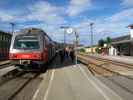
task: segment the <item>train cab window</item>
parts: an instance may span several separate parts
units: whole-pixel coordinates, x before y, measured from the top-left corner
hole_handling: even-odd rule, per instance
[[[30,37],[26,36],[28,37],[16,37],[15,39],[14,48],[17,49],[39,49],[40,48],[38,38],[36,37]]]

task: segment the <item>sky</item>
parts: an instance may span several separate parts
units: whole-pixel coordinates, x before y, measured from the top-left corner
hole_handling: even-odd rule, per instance
[[[59,28],[62,26],[68,26],[73,28],[79,35],[80,44],[89,45],[90,43],[90,23],[94,23],[93,27],[94,39],[94,44],[96,44],[99,39],[104,38],[108,37],[106,36],[115,37],[124,35],[129,34],[129,29],[126,27],[130,24],[133,24],[133,0],[1,0],[0,3],[0,30],[6,31],[9,32],[11,31],[11,26],[12,25],[8,24],[12,22],[15,23],[15,30],[18,31],[21,29],[25,28],[30,27],[42,28],[54,41],[63,42],[63,37],[64,33],[63,29]],[[74,34],[66,34],[66,40],[68,43],[72,43],[75,39]]]

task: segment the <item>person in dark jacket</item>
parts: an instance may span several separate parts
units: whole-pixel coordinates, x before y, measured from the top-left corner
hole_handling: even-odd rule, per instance
[[[59,51],[60,58],[60,62],[63,63],[64,61],[65,53],[64,49],[63,49]]]
[[[73,63],[75,60],[75,53],[73,47],[70,52],[70,56]]]

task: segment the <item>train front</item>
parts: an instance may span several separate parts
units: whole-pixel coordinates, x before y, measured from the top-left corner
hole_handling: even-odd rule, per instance
[[[19,69],[24,70],[36,70],[40,69],[41,65],[43,64],[42,57],[41,47],[40,43],[39,36],[35,35],[16,35],[18,36],[14,36],[14,39],[13,37],[10,49],[9,57],[12,62],[12,64],[13,64],[19,68]]]

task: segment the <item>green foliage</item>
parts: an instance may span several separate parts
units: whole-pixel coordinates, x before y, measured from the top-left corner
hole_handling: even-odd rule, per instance
[[[90,48],[90,46],[85,47],[88,48]]]
[[[80,52],[85,52],[85,49],[81,48],[83,49],[80,49]]]
[[[110,46],[112,42],[112,39],[109,37],[107,37],[105,42],[107,43],[107,47],[111,47]]]
[[[112,41],[113,40],[109,37],[107,37],[106,40],[101,39],[101,40],[98,41],[98,45],[99,47],[103,47],[105,43],[106,43],[108,47],[111,45]]]
[[[107,37],[106,39],[106,43],[109,44],[111,44],[112,40],[110,37]]]
[[[96,52],[99,53],[101,53],[101,49],[97,48],[96,47]]]
[[[102,38],[101,40],[98,41],[98,45],[99,47],[103,47],[105,42]]]

